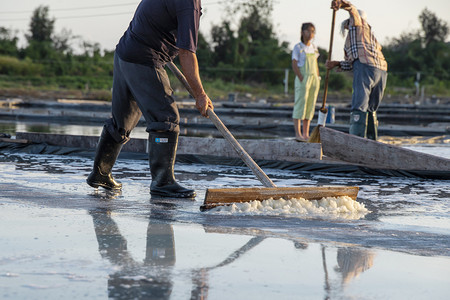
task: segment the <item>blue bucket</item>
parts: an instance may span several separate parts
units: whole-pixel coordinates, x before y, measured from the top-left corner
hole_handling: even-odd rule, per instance
[[[331,105],[328,105],[327,108],[328,108],[328,112],[326,120],[327,125],[328,124],[334,124],[335,122],[335,107]]]

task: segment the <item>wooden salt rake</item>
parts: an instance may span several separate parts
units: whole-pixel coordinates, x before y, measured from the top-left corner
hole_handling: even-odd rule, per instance
[[[278,199],[282,198],[286,200],[296,198],[303,198],[309,200],[319,200],[325,197],[332,197],[347,196],[356,201],[359,187],[336,186],[306,187],[277,187],[243,148],[234,137],[217,116],[214,111],[208,108],[207,112],[210,119],[228,142],[229,142],[244,162],[252,171],[265,187],[239,188],[231,188],[207,189],[204,202],[200,210],[206,210],[218,206],[236,203],[248,202],[256,200]],[[191,95],[194,95],[193,91],[186,79],[173,62],[168,62],[167,66],[180,81]]]

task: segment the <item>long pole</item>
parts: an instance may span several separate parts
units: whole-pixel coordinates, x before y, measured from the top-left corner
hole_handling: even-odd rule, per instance
[[[221,121],[212,109],[208,108],[207,112],[210,120],[211,120],[224,137],[232,146],[244,162],[252,171],[255,175],[265,187],[277,187],[271,180],[264,172],[256,163],[245,150],[238,142],[231,133]],[[185,77],[173,62],[170,62],[166,64],[168,67],[180,81],[191,95],[194,96],[193,90],[190,86]]]
[[[330,71],[331,70],[327,69],[326,74],[324,86],[324,91],[322,103],[322,108],[321,106],[320,110],[322,113],[327,114],[327,108],[325,107],[327,98],[328,85],[329,81],[329,75]],[[332,56],[333,43],[334,35],[335,24],[336,10],[333,9],[332,20],[331,30],[329,48],[328,56],[328,60],[330,61]]]

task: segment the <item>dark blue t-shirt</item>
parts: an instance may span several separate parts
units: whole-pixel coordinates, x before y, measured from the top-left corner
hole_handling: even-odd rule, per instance
[[[116,52],[122,60],[129,62],[159,67],[172,60],[178,53],[179,48],[185,49],[195,53],[197,48],[199,21],[201,14],[201,0],[142,0],[137,9],[133,18],[124,34],[116,47]]]

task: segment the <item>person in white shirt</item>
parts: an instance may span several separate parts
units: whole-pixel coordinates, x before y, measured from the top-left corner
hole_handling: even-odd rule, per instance
[[[303,23],[301,29],[301,42],[295,45],[292,52],[292,67],[296,75],[295,82],[295,101],[292,116],[295,130],[296,140],[302,142],[306,141],[309,137],[310,123],[314,116],[315,106],[320,86],[320,81],[319,70],[317,60],[319,56],[319,51],[312,41],[315,35],[315,26],[311,23]]]

